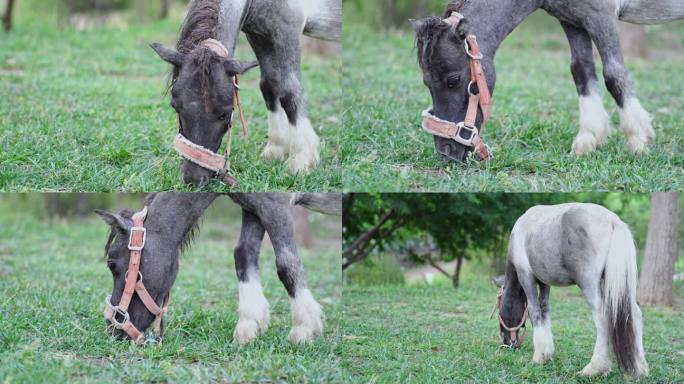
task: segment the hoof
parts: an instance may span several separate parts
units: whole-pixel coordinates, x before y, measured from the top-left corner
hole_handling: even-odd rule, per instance
[[[595,150],[598,144],[596,138],[591,133],[585,132],[580,132],[573,141],[572,148],[573,153],[577,155],[582,155],[587,154]]]
[[[546,362],[551,359],[551,354],[549,353],[534,353],[532,361],[537,364],[542,364]]]
[[[240,346],[245,345],[256,339],[259,334],[265,332],[265,329],[260,329],[259,324],[254,320],[240,320],[236,326],[234,331],[233,338]]]
[[[319,319],[317,326],[311,327],[302,325],[293,327],[290,332],[288,338],[290,342],[299,344],[306,343],[313,340],[322,334],[322,324]]]
[[[305,152],[307,151],[299,153],[287,160],[287,164],[289,171],[293,174],[303,174],[308,172],[319,164],[319,156],[318,152]]]
[[[267,160],[284,160],[286,156],[286,152],[283,146],[273,144],[269,142],[266,146],[263,151],[263,157]]]
[[[606,375],[611,372],[610,364],[601,366],[592,363],[587,364],[579,374],[586,377],[592,377],[600,375]]]

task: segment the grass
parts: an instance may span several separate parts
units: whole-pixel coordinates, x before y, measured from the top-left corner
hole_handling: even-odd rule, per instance
[[[137,348],[106,335],[101,310],[105,295],[111,292],[111,276],[104,263],[103,248],[107,228],[98,218],[42,220],[12,211],[17,205],[5,195],[0,201],[0,326],[0,383],[72,382],[283,382],[330,383],[341,382],[342,372],[335,351],[339,338],[341,279],[339,265],[340,223],[337,217],[311,216],[315,244],[312,250],[300,250],[312,292],[323,306],[326,317],[323,337],[307,345],[293,345],[286,339],[291,325],[288,297],[277,277],[272,247],[264,246],[261,260],[262,282],[272,310],[272,322],[267,333],[248,346],[240,347],[232,342],[232,333],[237,320],[237,287],[232,254],[239,232],[239,209],[225,198],[218,200],[205,216],[200,234],[188,252],[182,256],[178,278],[173,289],[164,342],[162,346]]]
[[[552,329],[555,340],[555,353],[551,361],[543,365],[531,363],[533,348],[531,327],[522,348],[515,351],[499,348],[501,342],[496,318],[490,318],[497,291],[485,273],[475,274],[466,265],[461,287],[455,291],[444,277],[432,285],[381,285],[369,286],[350,284],[344,286],[343,301],[345,312],[341,326],[342,340],[338,348],[342,358],[342,365],[351,381],[359,383],[560,383],[583,382],[617,383],[625,381],[613,362],[614,371],[606,377],[590,380],[581,377],[577,374],[590,360],[595,339],[595,330],[591,315],[577,288],[552,288],[551,293]],[[684,326],[684,315],[681,310],[644,308],[644,340],[647,360],[650,366],[649,383],[679,383],[684,374],[684,364],[681,356],[684,350],[684,338],[679,330]]]
[[[657,139],[649,154],[633,155],[624,150],[624,138],[617,128],[619,123],[615,104],[602,86],[604,104],[611,115],[615,131],[605,146],[586,156],[578,157],[570,153],[572,141],[578,130],[577,94],[569,69],[570,54],[568,44],[558,23],[548,15],[537,13],[515,30],[502,45],[496,56],[497,79],[492,115],[484,132],[485,139],[493,147],[495,159],[488,163],[448,164],[439,159],[430,136],[420,129],[420,112],[432,103],[416,61],[413,33],[406,31],[377,32],[360,23],[346,22],[344,31],[343,76],[345,113],[343,122],[345,138],[340,145],[344,188],[350,191],[558,191],[603,190],[631,191],[680,190],[684,187],[684,99],[680,90],[684,79],[684,22],[648,27],[648,40],[654,56],[651,60],[628,59],[627,64],[633,75],[641,102],[654,116]]]
[[[147,46],[154,41],[173,46],[181,23],[180,14],[165,21],[105,27],[83,32],[50,23],[48,17],[33,11],[31,2],[18,2],[16,29],[0,38],[0,179],[0,191],[141,191],[194,190],[182,182],[180,174],[181,159],[171,148],[177,130],[175,113],[169,105],[170,97],[164,93],[170,68]],[[254,69],[241,78],[243,105],[251,132],[248,138],[243,137],[237,120],[231,158],[233,171],[241,184],[234,190],[251,191],[297,190],[302,191],[325,191],[342,189],[338,155],[340,109],[339,60],[309,54],[303,59],[302,70],[312,124],[322,138],[321,166],[305,176],[292,176],[283,162],[267,162],[260,156],[267,139],[266,109],[259,88],[259,69]],[[254,56],[242,35],[236,55],[242,60],[253,60]],[[229,189],[217,182],[203,189],[223,191]]]

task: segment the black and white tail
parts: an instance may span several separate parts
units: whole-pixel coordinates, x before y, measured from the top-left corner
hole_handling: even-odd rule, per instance
[[[648,367],[644,357],[642,342],[642,325],[641,312],[636,301],[637,271],[636,250],[632,236],[628,227],[622,221],[616,221],[614,225],[614,229],[606,262],[603,295],[603,309],[608,320],[608,336],[619,367],[621,371],[631,376],[648,376]]]

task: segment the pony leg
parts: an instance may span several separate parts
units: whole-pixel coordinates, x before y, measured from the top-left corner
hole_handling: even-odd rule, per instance
[[[548,301],[549,287],[545,285],[540,285],[541,290],[538,296],[536,279],[530,273],[520,273],[519,271],[518,275],[520,283],[524,290],[527,298],[529,316],[534,328],[533,338],[534,342],[534,347],[533,362],[538,363],[543,363],[547,361],[552,357],[554,350],[553,336],[551,332],[550,314],[548,310]]]
[[[279,206],[281,207],[265,206],[260,209],[259,216],[269,235],[275,250],[277,272],[280,279],[288,293],[290,300],[293,327],[289,334],[289,341],[297,343],[309,341],[322,334],[323,327],[321,306],[316,302],[306,284],[304,270],[299,258],[293,232],[293,221],[289,207]]]
[[[264,150],[263,156],[268,159],[287,159],[287,164],[291,173],[295,174],[308,171],[319,163],[319,151],[320,141],[309,120],[307,114],[300,69],[300,43],[301,29],[292,28],[284,31],[279,31],[284,35],[274,39],[262,36],[248,35],[248,39],[256,54],[261,67],[261,90],[268,109],[269,133],[269,141]]]
[[[604,80],[609,91],[618,105],[621,123],[621,128],[626,137],[626,149],[631,152],[643,152],[647,150],[647,146],[656,136],[651,124],[651,116],[641,105],[635,94],[630,75],[624,64],[616,23],[614,16],[607,14],[598,14],[588,20],[586,27],[597,47],[603,63]]]
[[[571,53],[571,70],[579,98],[579,116],[580,130],[573,142],[572,149],[575,154],[580,155],[591,152],[598,146],[604,144],[612,129],[608,115],[603,105],[601,96],[598,90],[591,39],[587,31],[576,27],[565,22],[560,22],[563,28],[570,45]]]
[[[259,279],[259,272],[258,259],[261,243],[264,236],[264,229],[256,215],[243,210],[242,227],[239,242],[234,251],[235,266],[239,282],[239,298],[238,313],[239,319],[234,331],[233,339],[241,345],[249,343],[259,335],[267,330],[270,318],[269,305],[263,294]]]
[[[581,372],[581,375],[588,376],[605,375],[611,371],[611,349],[608,337],[608,320],[602,307],[601,293],[599,287],[583,288],[582,290],[588,305],[592,312],[592,316],[596,327],[597,335],[593,353],[590,363],[585,366]]]

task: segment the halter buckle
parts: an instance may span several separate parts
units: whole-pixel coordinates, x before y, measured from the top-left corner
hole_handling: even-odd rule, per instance
[[[124,324],[130,320],[130,316],[129,313],[118,306],[112,306],[112,310],[115,312],[109,320],[111,321],[115,328],[120,329],[122,329]],[[123,321],[119,322],[116,317],[117,313],[123,316]]]
[[[130,229],[128,245],[128,249],[132,251],[142,251],[145,245],[146,239],[146,228],[144,227],[139,227],[135,226]],[[141,232],[142,234],[142,242],[140,246],[136,246],[132,245],[133,236],[134,232]]]
[[[464,41],[464,47],[467,55],[474,60],[480,60],[483,58],[483,54],[481,53],[477,55],[473,55],[470,51],[470,47],[466,38]],[[475,39],[474,35],[473,38],[474,39]]]
[[[461,144],[466,146],[473,147],[473,140],[479,133],[477,127],[468,127],[464,122],[460,122],[456,124],[457,131],[452,139],[457,142]],[[470,133],[469,137],[465,138],[461,136],[461,132],[465,130]]]

